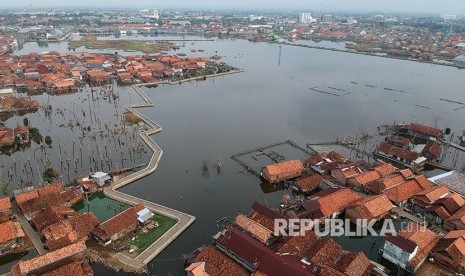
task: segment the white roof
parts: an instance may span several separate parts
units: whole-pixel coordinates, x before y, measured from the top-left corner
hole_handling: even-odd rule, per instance
[[[107,174],[109,173],[100,172],[96,172],[90,176],[93,178],[102,178],[109,175]]]
[[[0,94],[12,94],[14,92],[12,88],[2,88],[4,89],[0,89]]]
[[[456,173],[455,171],[451,171],[449,172],[448,172],[438,175],[428,178],[428,180],[437,184],[440,183],[440,179],[442,179],[442,178],[450,176]]]
[[[138,221],[142,222],[142,223],[152,218],[154,214],[147,208],[144,208],[144,209],[138,212],[137,213],[138,217]]]
[[[419,157],[415,160],[414,161],[415,164],[419,164],[423,162],[427,161],[427,158],[426,158],[422,156]]]
[[[460,55],[456,57],[452,60],[454,61],[458,61],[465,62],[465,55]]]

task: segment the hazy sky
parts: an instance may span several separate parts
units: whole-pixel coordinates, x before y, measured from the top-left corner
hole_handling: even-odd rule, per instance
[[[465,15],[465,0],[228,0],[124,0],[76,0],[19,0],[15,1],[5,0],[0,0],[0,8],[5,7],[63,7],[67,6],[78,7],[116,7],[149,8],[175,8],[190,9],[194,8],[205,9],[258,9],[262,10],[273,9],[273,10],[280,9],[284,11],[294,10],[327,11],[341,12],[344,11],[373,11],[396,12],[419,13],[445,13]]]

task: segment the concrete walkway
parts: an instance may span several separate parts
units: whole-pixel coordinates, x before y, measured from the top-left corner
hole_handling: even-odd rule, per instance
[[[109,187],[104,187],[104,194],[110,198],[132,205],[141,203],[154,212],[177,220],[177,223],[165,233],[161,237],[135,258],[131,258],[122,253],[118,253],[116,256],[118,260],[133,270],[138,271],[142,270],[147,264],[159,254],[184,231],[195,221],[195,217],[173,209],[157,204],[117,191],[120,188],[144,177],[156,171],[157,168],[163,154],[163,151],[149,136],[161,132],[163,128],[150,119],[136,110],[137,108],[150,107],[154,106],[154,102],[151,99],[140,87],[149,84],[140,84],[138,85],[133,85],[133,87],[143,100],[142,104],[126,105],[126,110],[140,117],[146,123],[149,128],[148,130],[140,133],[141,138],[153,152],[153,154],[148,165],[143,169],[112,183]],[[200,78],[194,78],[177,82],[163,82],[153,83],[149,85],[167,84],[172,85],[178,84],[182,82],[191,81]],[[228,73],[228,74],[242,72],[241,70]],[[227,75],[225,74],[217,74],[212,76]]]
[[[420,218],[405,211],[403,207],[396,207],[392,209],[392,213],[393,212],[399,215],[400,217],[404,217],[414,222],[416,222],[420,224],[424,223],[424,220]]]
[[[21,225],[25,233],[31,240],[39,255],[44,255],[42,254],[48,253],[48,251],[44,249],[44,246],[38,234],[31,226],[27,220],[22,213],[18,211],[18,208],[15,203],[13,206],[13,212],[16,217],[17,217],[18,221]]]
[[[139,133],[143,140],[153,152],[153,154],[148,165],[143,169],[112,183],[109,187],[104,188],[104,194],[111,198],[131,205],[135,205],[141,203],[154,212],[177,220],[177,223],[155,242],[135,258],[131,258],[122,253],[118,253],[116,256],[118,260],[130,268],[135,271],[140,271],[154,258],[184,231],[195,221],[195,217],[173,209],[157,204],[117,191],[120,188],[146,176],[154,172],[157,168],[163,154],[162,150],[149,136],[160,132],[162,128],[150,119],[136,110],[136,108],[149,107],[154,106],[154,102],[146,95],[139,85],[132,86],[144,101],[144,103],[126,106],[126,109],[138,116],[147,124],[149,130]]]

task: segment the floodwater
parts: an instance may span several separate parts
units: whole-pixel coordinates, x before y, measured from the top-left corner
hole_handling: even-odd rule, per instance
[[[182,256],[211,241],[212,237],[218,230],[216,221],[226,216],[232,220],[237,213],[248,214],[254,200],[276,207],[285,191],[277,191],[260,183],[260,179],[245,173],[242,167],[229,158],[233,154],[271,143],[290,139],[303,146],[309,142],[329,141],[355,134],[363,130],[375,135],[377,126],[397,122],[415,122],[451,128],[458,135],[465,127],[462,119],[465,114],[465,104],[448,102],[441,99],[464,103],[465,72],[455,68],[384,58],[288,46],[282,46],[281,53],[277,44],[253,43],[242,40],[218,40],[211,42],[186,42],[180,51],[190,55],[211,56],[216,52],[223,57],[222,61],[245,70],[243,73],[172,86],[168,85],[145,89],[155,102],[155,107],[140,110],[163,127],[163,131],[152,138],[165,150],[157,172],[121,189],[126,193],[177,209],[196,216],[196,222],[148,265],[150,272],[157,275],[183,275]],[[354,250],[365,250],[372,245],[340,241]],[[215,165],[218,159],[222,165],[221,173],[216,172]],[[205,49],[205,53],[191,53],[189,49]],[[74,96],[61,96],[60,102],[66,102]],[[202,169],[204,163],[208,163],[209,173],[205,174]],[[97,275],[106,271],[99,266],[95,268]],[[137,101],[133,95],[132,102]]]

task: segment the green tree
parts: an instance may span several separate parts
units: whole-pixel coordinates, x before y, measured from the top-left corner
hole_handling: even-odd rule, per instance
[[[29,126],[29,119],[28,118],[24,118],[23,121],[23,125],[25,126]]]
[[[47,168],[43,174],[43,180],[46,182],[51,183],[58,178],[59,174],[58,170],[54,168]]]
[[[50,136],[46,136],[45,139],[45,143],[50,147],[51,147],[52,141],[52,140]]]
[[[2,182],[0,186],[1,186],[1,190],[3,195],[7,197],[9,197],[9,183],[7,182]]]

